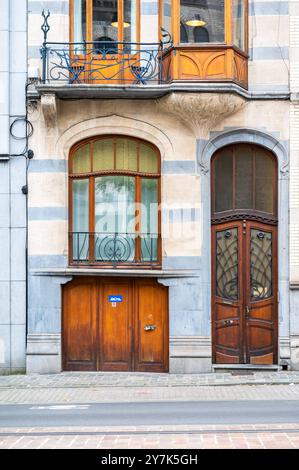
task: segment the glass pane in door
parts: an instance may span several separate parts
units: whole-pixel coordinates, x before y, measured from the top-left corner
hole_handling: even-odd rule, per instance
[[[97,48],[99,54],[104,53],[113,53],[117,52],[118,30],[119,27],[118,22],[118,11],[117,7],[118,3],[117,0],[101,1],[103,0],[93,0],[93,7],[92,36],[95,43],[95,48]]]
[[[238,228],[231,228],[229,229],[216,232],[216,295],[219,297],[230,300],[238,300]]]
[[[135,178],[127,176],[114,176],[102,176],[95,179],[95,257],[96,261],[122,262],[134,261],[135,254]]]
[[[81,43],[86,40],[86,0],[74,0],[73,7],[73,16],[74,20],[73,31],[74,31],[73,42],[77,43]]]
[[[272,233],[263,231],[258,229],[251,229],[250,242],[250,296],[252,301],[264,300],[272,296]]]
[[[137,20],[136,11],[136,0],[124,0],[124,13],[123,32],[124,42],[129,42],[136,43],[137,41],[136,31],[137,33],[136,25],[136,18]]]

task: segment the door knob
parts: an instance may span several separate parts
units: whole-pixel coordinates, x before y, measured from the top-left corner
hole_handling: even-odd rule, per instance
[[[233,324],[235,322],[232,320],[226,320],[225,319],[224,324],[229,325],[229,324]]]
[[[250,310],[248,306],[246,306],[245,309],[244,314],[245,312],[245,319],[248,319],[249,318],[249,314]]]
[[[145,331],[152,331],[156,329],[156,325],[145,325],[144,328]]]

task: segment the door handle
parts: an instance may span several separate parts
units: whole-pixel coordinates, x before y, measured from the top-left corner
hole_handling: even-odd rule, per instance
[[[248,306],[245,306],[245,310],[244,311],[245,315],[245,319],[248,320],[249,318],[249,316],[250,310]]]
[[[226,325],[230,325],[234,323],[234,320],[224,320],[224,324]]]
[[[145,325],[144,328],[145,331],[152,331],[156,329],[157,328],[156,325],[152,325],[148,324],[150,325]]]

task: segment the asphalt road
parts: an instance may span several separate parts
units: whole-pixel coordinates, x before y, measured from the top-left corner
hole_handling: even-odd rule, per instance
[[[70,426],[97,426],[146,425],[221,424],[225,425],[236,424],[261,424],[284,423],[299,423],[299,401],[294,400],[286,401],[264,401],[252,400],[247,401],[162,402],[150,403],[131,403],[59,405],[0,405],[0,427],[27,427]]]

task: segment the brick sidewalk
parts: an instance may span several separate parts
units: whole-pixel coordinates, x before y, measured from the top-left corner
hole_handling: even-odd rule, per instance
[[[229,387],[225,386],[215,386],[155,387],[148,388],[144,387],[118,387],[76,388],[38,388],[4,389],[0,390],[0,406],[3,404],[35,404],[96,403],[131,402],[164,401],[208,401],[220,400],[224,401],[237,400],[299,400],[299,385],[238,385]]]
[[[72,448],[89,449],[144,449],[148,448],[157,449],[214,449],[218,448],[229,449],[280,449],[299,448],[299,426],[295,424],[272,424],[268,425],[225,426],[221,425],[205,426],[140,426],[134,427],[128,426],[124,427],[52,428],[26,428],[20,429],[0,428],[0,449],[40,448],[45,449]]]
[[[299,384],[299,371],[287,372],[280,371],[276,372],[253,372],[249,371],[246,375],[234,375],[238,372],[226,373],[192,374],[172,374],[150,373],[114,372],[64,372],[57,374],[39,375],[35,374],[29,375],[12,375],[0,376],[0,389],[5,388],[53,388],[60,388],[65,387],[69,388],[111,387],[172,387],[195,386],[204,386],[215,385],[213,386],[252,384],[261,385],[272,384]]]
[[[183,375],[159,374],[116,373],[79,373],[72,372],[51,375],[9,376],[0,376],[0,404],[21,404],[72,403],[131,402],[159,401],[236,400],[299,400],[299,372],[285,373],[257,373],[247,376],[234,376],[228,373],[223,374]]]

